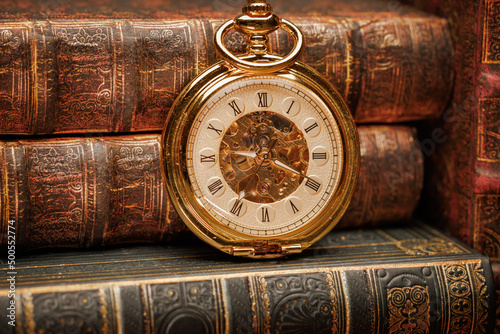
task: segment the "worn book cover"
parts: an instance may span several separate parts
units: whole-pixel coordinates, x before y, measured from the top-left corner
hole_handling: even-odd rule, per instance
[[[214,2],[196,1],[108,1],[104,4],[94,0],[52,6],[52,1],[9,1],[3,5],[0,16],[0,134],[49,134],[101,132],[133,132],[161,130],[172,102],[191,79],[217,61],[213,43],[214,30],[225,20],[240,12],[243,2],[220,0]],[[301,60],[323,75],[340,91],[358,123],[387,123],[440,117],[451,93],[453,72],[452,46],[446,20],[408,7],[396,13],[383,1],[361,0],[349,1],[272,1],[279,15],[290,19],[304,31],[306,48]],[[270,51],[284,55],[291,47],[292,39],[282,31],[271,36]],[[241,34],[231,34],[227,43],[236,54],[244,51],[245,39]]]
[[[6,246],[9,222],[13,220],[17,233],[17,251],[56,247],[80,248],[139,242],[165,242],[184,234],[187,230],[175,211],[166,193],[161,175],[160,154],[160,134],[106,137],[90,137],[0,141],[0,246]],[[409,220],[418,202],[423,184],[423,156],[417,144],[415,131],[409,126],[359,126],[361,149],[361,166],[359,182],[351,205],[339,226],[348,227],[373,226]]]
[[[492,333],[495,319],[495,290],[489,259],[475,252],[428,226],[416,224],[410,227],[364,230],[334,231],[302,254],[279,260],[261,261],[234,258],[196,241],[168,246],[149,246],[109,249],[102,251],[40,253],[18,258],[14,269],[0,269],[2,276],[15,277],[15,316],[0,318],[2,333],[170,333]],[[3,279],[0,283],[0,308],[5,310],[9,307],[8,282]],[[13,321],[17,324],[15,328],[7,323]]]
[[[455,236],[496,261],[500,261],[500,19],[500,1],[496,0],[471,1],[467,0],[420,0],[416,2],[424,8],[437,11],[448,19],[455,46],[455,64],[456,80],[451,107],[443,114],[441,122],[433,125],[425,139],[430,155],[425,195],[425,211],[429,213]]]

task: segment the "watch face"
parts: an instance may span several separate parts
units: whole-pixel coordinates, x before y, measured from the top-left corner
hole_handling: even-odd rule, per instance
[[[218,222],[237,232],[252,236],[277,236],[298,230],[318,215],[335,194],[340,180],[343,161],[343,147],[338,125],[331,112],[318,96],[305,87],[293,81],[278,76],[261,76],[239,79],[223,87],[206,102],[196,116],[189,132],[186,150],[186,164],[192,190],[198,201]]]

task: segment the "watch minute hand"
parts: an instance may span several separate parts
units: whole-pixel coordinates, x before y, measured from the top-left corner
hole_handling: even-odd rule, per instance
[[[312,179],[306,175],[294,169],[283,163],[278,160],[271,160],[273,163],[279,167],[284,169],[295,174],[303,177],[307,179]]]

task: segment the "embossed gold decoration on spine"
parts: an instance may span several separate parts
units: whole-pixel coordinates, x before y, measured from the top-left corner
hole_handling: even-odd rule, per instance
[[[389,333],[401,333],[412,334],[429,333],[430,321],[429,322],[430,314],[429,295],[427,287],[423,286],[415,285],[416,286],[399,288],[399,287],[389,289],[387,295],[387,305],[389,313]]]
[[[331,305],[331,317],[332,321],[331,332],[334,333],[348,333],[349,331],[348,327],[349,321],[349,317],[348,310],[344,311],[345,306],[344,297],[345,297],[342,285],[342,282],[339,278],[341,272],[335,272],[328,271],[326,274],[326,278],[328,285],[329,292]]]
[[[271,324],[270,323],[271,319],[271,315],[269,294],[267,290],[267,283],[264,277],[258,276],[249,276],[249,296],[251,300],[253,316],[252,326],[254,333],[270,333]]]
[[[258,283],[259,294],[261,302],[263,319],[263,332],[267,334],[268,333],[270,333],[271,323],[270,325],[271,319],[270,300],[268,291],[267,290],[267,283],[265,278],[263,277],[257,277]]]
[[[446,288],[449,292],[448,309],[450,316],[450,324],[449,333],[471,333],[474,329],[481,333],[486,333],[487,314],[488,304],[488,296],[486,293],[486,282],[480,262],[474,263],[461,265],[457,264],[443,266],[446,282]]]
[[[488,296],[486,280],[484,274],[484,270],[482,267],[481,263],[476,263],[469,266],[472,277],[472,282],[473,290],[475,293],[475,299],[476,305],[475,309],[477,328],[484,333],[487,332],[486,328],[488,320],[488,298],[492,296]]]

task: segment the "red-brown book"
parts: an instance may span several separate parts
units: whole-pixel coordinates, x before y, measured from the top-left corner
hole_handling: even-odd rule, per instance
[[[190,80],[217,60],[213,44],[214,29],[225,20],[239,13],[243,2],[231,5],[221,0],[212,2],[194,1],[106,1],[106,7],[93,0],[55,6],[51,1],[28,0],[20,2],[11,1],[3,6],[0,15],[0,134],[33,134],[98,133],[157,131],[162,129],[168,111],[177,95]],[[405,7],[395,12],[384,1],[362,0],[333,2],[322,0],[308,1],[293,0],[289,1],[274,1],[276,13],[297,23],[304,33],[307,47],[301,59],[324,75],[341,93],[359,123],[388,123],[439,117],[445,107],[452,90],[452,46],[447,24],[444,19]],[[285,54],[293,41],[282,32],[271,36],[271,52]],[[244,51],[244,38],[236,33],[228,37],[228,46],[237,53]]]
[[[456,79],[452,105],[443,115],[442,121],[429,129],[429,134],[423,139],[424,149],[430,156],[428,168],[429,175],[424,198],[426,203],[425,210],[441,221],[442,226],[455,236],[496,261],[500,261],[500,14],[500,0],[439,0],[425,1],[419,0],[420,6],[437,10],[449,19],[452,37],[455,43],[455,63]]]
[[[168,198],[163,184],[159,157],[160,151],[160,134],[107,137],[94,137],[0,141],[0,245],[6,246],[9,222],[15,227],[17,251],[56,247],[81,248],[140,242],[164,242],[187,231]],[[340,225],[344,227],[357,227],[409,220],[418,202],[423,184],[423,156],[417,144],[414,129],[404,126],[363,126],[359,128],[361,147],[361,167],[359,181],[352,203]]]

